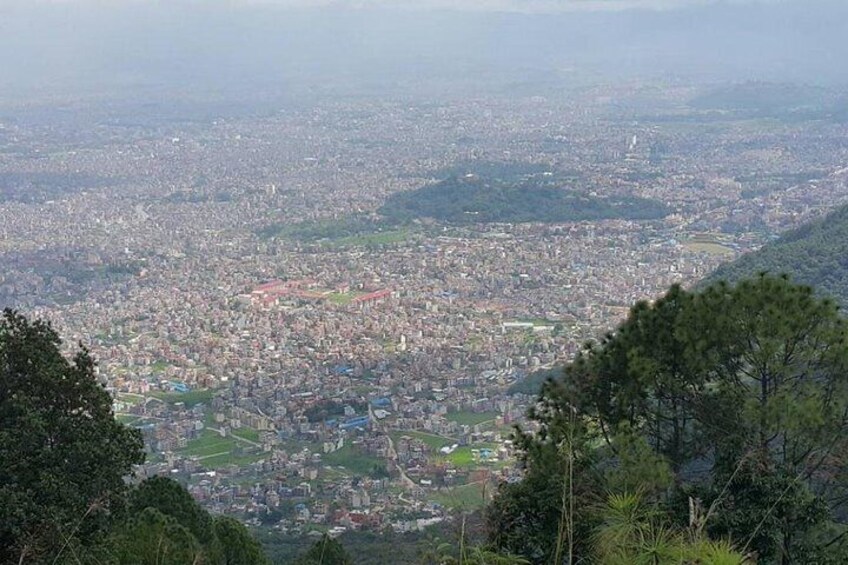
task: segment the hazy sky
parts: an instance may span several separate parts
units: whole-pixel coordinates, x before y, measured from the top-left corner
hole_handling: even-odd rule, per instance
[[[27,96],[34,91],[68,94],[147,85],[188,91],[325,90],[389,89],[458,84],[509,84],[559,80],[568,73],[616,79],[671,77],[705,81],[758,80],[848,84],[848,0],[0,0],[0,96]]]
[[[397,9],[475,11],[540,12],[585,11],[641,9],[684,9],[691,6],[748,4],[773,5],[792,2],[808,4],[825,3],[829,0],[620,0],[169,0],[165,2],[161,0],[5,0],[7,5],[26,6],[51,4],[107,6],[136,4],[152,6],[170,4],[180,4],[198,6],[216,5],[233,7],[270,6],[292,8],[314,8],[318,7],[357,8],[389,7]]]

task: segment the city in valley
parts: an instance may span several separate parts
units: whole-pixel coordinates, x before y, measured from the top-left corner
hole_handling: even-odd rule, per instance
[[[691,287],[717,266],[848,200],[848,122],[803,115],[789,118],[722,107],[714,86],[633,82],[540,96],[486,94],[433,98],[394,96],[309,101],[251,113],[219,111],[197,118],[124,118],[120,108],[85,100],[63,102],[68,111],[41,118],[38,102],[19,102],[0,119],[0,303],[52,321],[70,349],[80,342],[92,351],[120,419],[142,430],[149,455],[140,475],[164,474],[181,480],[204,506],[288,532],[419,529],[483,504],[502,482],[520,477],[509,437],[537,396],[540,381],[573,358],[584,344],[615,328],[636,301],[656,298],[675,282]],[[566,192],[574,207],[537,216],[488,218],[493,194],[520,199],[555,198]],[[481,203],[457,208],[454,196],[467,190]]]

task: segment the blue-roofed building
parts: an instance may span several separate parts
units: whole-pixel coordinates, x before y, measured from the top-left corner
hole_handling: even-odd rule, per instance
[[[367,426],[370,421],[370,416],[361,416],[349,420],[339,425],[340,428],[345,430],[354,428]]]
[[[178,382],[170,381],[169,385],[174,392],[184,393],[189,392],[189,388],[186,384]]]
[[[340,364],[332,367],[332,372],[337,375],[349,375],[353,373],[353,368],[349,365],[344,364]]]

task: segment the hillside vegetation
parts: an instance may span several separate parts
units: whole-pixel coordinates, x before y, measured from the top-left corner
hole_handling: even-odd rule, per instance
[[[707,282],[722,280],[733,282],[764,272],[775,274],[787,274],[796,282],[813,286],[822,294],[834,298],[843,306],[848,305],[848,206],[843,206],[822,219],[807,224],[784,235],[756,252],[744,255],[735,261],[721,266],[708,278]]]
[[[547,381],[529,415],[532,424],[513,436],[524,471],[521,481],[504,483],[486,513],[490,545],[500,552],[519,555],[532,563],[657,564],[731,564],[848,563],[848,530],[845,523],[846,455],[848,451],[848,346],[845,321],[831,301],[818,299],[809,287],[795,285],[782,277],[761,276],[732,286],[720,282],[696,293],[674,286],[660,300],[635,304],[627,320],[597,343],[587,345],[557,379]]]
[[[182,485],[166,477],[152,477],[135,484],[134,469],[146,459],[140,432],[115,420],[110,396],[95,376],[95,361],[83,347],[70,360],[62,355],[60,338],[48,322],[32,321],[8,309],[0,315],[0,563],[29,563],[125,565],[154,564],[262,565],[268,562],[260,546],[241,523],[229,517],[211,515],[199,505]]]
[[[502,222],[516,223],[529,222],[567,222],[609,219],[651,220],[664,217],[668,212],[664,205],[656,201],[635,196],[601,197],[562,187],[555,181],[543,176],[531,176],[518,180],[504,180],[473,175],[453,177],[410,191],[393,194],[379,211],[385,217],[397,222],[404,222],[415,219],[428,218],[451,224]]]

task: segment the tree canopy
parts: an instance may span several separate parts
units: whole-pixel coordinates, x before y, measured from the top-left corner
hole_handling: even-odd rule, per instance
[[[516,438],[526,473],[521,483],[503,486],[490,511],[490,538],[498,547],[527,556],[537,562],[562,562],[564,544],[576,555],[599,558],[598,532],[609,514],[598,510],[610,496],[638,495],[659,518],[646,522],[652,531],[660,528],[676,540],[683,532],[703,549],[724,539],[737,549],[737,563],[745,553],[763,563],[839,562],[848,558],[844,541],[844,476],[848,418],[848,346],[845,323],[832,300],[817,298],[810,287],[792,284],[786,277],[761,276],[732,286],[721,282],[693,294],[675,285],[660,300],[636,304],[625,322],[598,343],[588,345],[560,378],[547,382],[531,414],[532,432],[517,430]]]
[[[82,346],[70,361],[61,354],[59,336],[47,322],[31,322],[19,314],[6,309],[0,320],[0,471],[0,562],[26,557],[60,554],[70,536],[84,545],[97,542],[107,527],[111,510],[120,503],[127,487],[124,478],[132,474],[133,465],[143,462],[142,440],[138,432],[117,422],[113,417],[111,397],[95,377],[95,362]]]
[[[352,565],[353,561],[350,556],[339,542],[325,533],[306,553],[296,560],[296,565]]]
[[[378,212],[391,221],[403,222],[418,218],[430,218],[453,224],[464,224],[482,222],[563,222],[620,218],[638,220],[663,218],[669,211],[658,201],[632,196],[603,198],[564,187],[554,180],[533,176],[516,180],[473,176],[451,177],[436,183],[426,185],[416,190],[392,194]]]
[[[95,362],[82,345],[71,360],[62,355],[59,336],[47,322],[31,321],[16,312],[5,310],[0,321],[0,563],[85,563],[115,565],[204,563],[226,565],[252,565],[268,563],[259,546],[244,526],[231,518],[210,516],[178,482],[157,476],[132,486],[133,467],[144,461],[143,443],[139,432],[114,420],[111,397],[95,376]]]
[[[848,306],[848,264],[844,261],[848,253],[848,206],[843,206],[823,218],[788,232],[775,241],[764,246],[758,251],[746,254],[734,261],[721,266],[709,278],[709,282],[724,280],[735,282],[745,278],[756,276],[759,272],[768,272],[776,275],[783,273],[789,274],[795,281],[814,286],[821,294],[835,298],[842,306]]]

